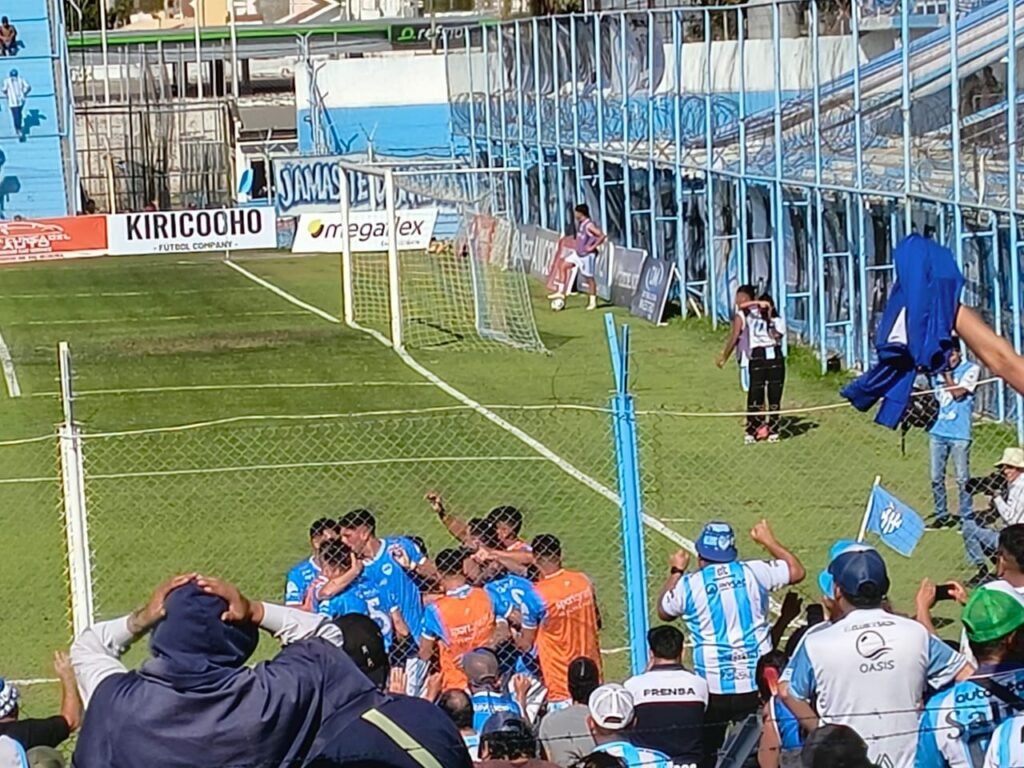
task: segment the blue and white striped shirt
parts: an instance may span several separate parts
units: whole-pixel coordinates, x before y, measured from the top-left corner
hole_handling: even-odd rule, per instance
[[[1011,719],[1003,721],[994,732],[984,760],[983,768],[1018,768],[1024,765],[1024,716],[1019,715]]]
[[[758,659],[771,650],[769,610],[769,596],[771,592],[789,584],[791,577],[788,565],[783,560],[769,561],[752,561],[710,564],[695,573],[685,575],[663,598],[662,609],[667,615],[681,617],[694,641],[694,672],[707,681],[710,692],[716,694],[741,694],[756,691],[755,671]]]
[[[915,765],[919,768],[981,768],[994,731],[998,724],[1014,716],[1011,707],[976,682],[980,678],[986,678],[1020,696],[1024,691],[1024,666],[1015,669],[977,674],[942,691],[929,700],[921,719]]]
[[[593,751],[611,754],[621,759],[626,764],[627,768],[672,768],[672,760],[665,754],[658,751],[638,747],[624,740],[598,745]]]
[[[29,84],[24,78],[19,76],[8,76],[5,80],[3,86],[3,91],[7,98],[9,107],[19,107],[24,106],[27,94],[32,90]]]

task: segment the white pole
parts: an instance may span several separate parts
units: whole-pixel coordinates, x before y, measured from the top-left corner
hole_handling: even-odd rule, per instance
[[[342,238],[342,253],[341,251],[343,315],[346,324],[352,326],[355,321],[352,258],[349,226],[350,218],[350,188],[347,170],[342,166],[339,177],[339,204],[341,216]]]
[[[239,67],[236,24],[235,0],[227,0],[229,12],[229,26],[231,51],[232,93],[233,97],[237,101],[239,97],[239,82],[238,71]]]
[[[194,38],[197,68],[197,97],[200,101],[203,97],[203,73],[201,53],[201,26],[203,13],[205,9],[203,0],[192,0],[194,12]]]
[[[65,420],[59,429],[61,468],[72,616],[72,628],[75,637],[91,625],[93,617],[93,588],[91,576],[91,552],[89,543],[85,493],[83,452],[79,429],[73,420],[72,368],[69,348],[67,342],[62,342],[58,349],[62,403]]]
[[[880,484],[881,475],[876,475],[869,497],[861,524],[857,539],[858,543],[864,540],[870,515],[874,492]]]
[[[402,310],[400,301],[399,278],[399,266],[397,236],[396,207],[396,196],[394,174],[392,169],[388,168],[384,171],[385,199],[385,210],[387,223],[388,243],[388,267],[391,339],[393,347],[397,350],[403,349],[402,330]]]
[[[109,54],[107,28],[107,17],[108,9],[107,0],[100,0],[101,57],[103,70],[103,84],[105,112],[105,125],[109,151],[109,145],[113,139],[113,135],[110,108],[111,96],[109,64]]]

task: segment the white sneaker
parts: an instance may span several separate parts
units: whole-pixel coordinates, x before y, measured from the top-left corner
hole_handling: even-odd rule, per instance
[[[767,439],[767,442],[772,443],[776,443],[780,442],[780,436],[776,433],[771,433]]]
[[[755,436],[749,434],[744,436],[744,444],[748,445],[752,445],[756,443],[756,439]]]
[[[586,309],[587,311],[591,311],[597,309],[597,301],[596,297],[592,296],[589,300]]]

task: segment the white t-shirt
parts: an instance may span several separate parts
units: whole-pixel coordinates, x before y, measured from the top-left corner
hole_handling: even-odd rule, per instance
[[[696,674],[706,680],[711,694],[742,694],[756,690],[755,672],[758,659],[771,650],[769,611],[769,596],[771,592],[788,585],[791,579],[789,567],[783,560],[770,561],[735,561],[730,563],[710,564],[697,572],[683,576],[672,590],[663,597],[662,609],[667,615],[681,617],[694,641],[693,660]]]
[[[920,710],[926,686],[939,688],[952,681],[967,663],[966,658],[929,633],[919,622],[878,609],[855,610],[840,621],[804,637],[790,664],[789,684],[791,695],[807,702],[815,701],[821,723],[848,725],[866,741],[871,761],[890,768],[913,768]]]

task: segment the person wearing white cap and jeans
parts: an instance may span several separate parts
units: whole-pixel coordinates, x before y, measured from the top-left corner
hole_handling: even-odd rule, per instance
[[[997,496],[993,498],[993,505],[1006,525],[1024,523],[1024,448],[1012,447],[1004,450],[1002,457],[996,465],[1001,471],[1007,482],[1005,497]],[[965,584],[969,586],[976,586],[990,579],[986,564],[986,557],[994,554],[998,548],[999,532],[979,525],[977,521],[972,518],[962,522],[962,530],[968,559],[979,568],[979,573]]]
[[[693,639],[694,672],[708,683],[709,699],[705,719],[704,764],[713,766],[730,723],[738,723],[760,708],[756,679],[757,660],[771,650],[770,592],[803,581],[805,569],[797,557],[778,542],[766,521],[762,520],[750,531],[751,539],[766,549],[773,559],[769,561],[739,561],[734,534],[730,526],[721,522],[707,523],[696,543],[699,570],[686,574],[690,554],[680,549],[670,560],[670,574],[663,587],[658,605],[658,616],[666,622],[680,616]]]
[[[629,739],[629,730],[634,721],[635,709],[633,697],[624,686],[617,684],[604,684],[593,691],[588,702],[589,713],[588,724],[596,745],[594,752],[610,754],[622,760],[628,768],[673,768],[672,760],[663,752],[635,746]]]

